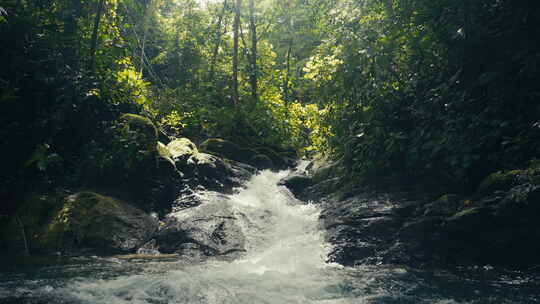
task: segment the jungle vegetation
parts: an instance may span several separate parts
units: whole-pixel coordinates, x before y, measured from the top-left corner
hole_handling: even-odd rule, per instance
[[[4,0],[0,2],[0,138],[2,145],[0,196],[5,203],[31,189],[84,184],[93,169],[111,166],[121,149],[123,157],[141,157],[138,149],[126,149],[116,138],[121,127],[120,115],[131,112],[149,118],[159,129],[160,136],[188,137],[197,142],[213,136],[228,139],[241,145],[259,145],[296,152],[299,157],[323,154],[343,162],[351,179],[358,182],[430,180],[462,192],[474,188],[489,172],[527,166],[540,152],[540,11],[538,1],[486,0],[134,0]],[[10,213],[10,203],[3,204],[1,213]]]

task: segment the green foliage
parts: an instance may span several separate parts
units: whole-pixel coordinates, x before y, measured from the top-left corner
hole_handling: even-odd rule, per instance
[[[534,79],[538,79],[538,74],[525,67],[540,51],[538,45],[527,44],[527,37],[538,20],[525,12],[538,9],[525,3],[477,1],[473,4],[466,1],[404,1],[395,0],[387,2],[373,1],[341,1],[334,29],[336,37],[320,45],[305,67],[305,76],[320,103],[331,106],[331,113],[326,117],[333,133],[327,141],[343,158],[352,175],[362,177],[399,178],[437,179],[451,187],[474,187],[480,179],[495,168],[510,168],[519,166],[535,155],[540,147],[537,140],[540,133],[534,128],[539,109],[534,102]]]
[[[233,2],[211,1],[207,6],[193,0],[106,0],[99,28],[94,28],[99,1],[54,0],[47,3],[37,0],[20,1],[6,0],[0,8],[0,41],[3,64],[0,72],[1,138],[18,149],[8,150],[0,177],[0,196],[13,202],[14,193],[25,193],[25,187],[77,184],[100,175],[93,168],[122,171],[136,170],[137,164],[155,154],[157,139],[156,127],[148,127],[153,120],[165,135],[190,138],[197,142],[216,137],[227,139],[251,149],[267,146],[278,152],[294,149],[301,155],[325,153],[341,159],[352,180],[407,179],[432,179],[456,188],[474,188],[487,173],[521,166],[537,155],[540,148],[540,130],[537,83],[540,60],[540,46],[533,37],[540,37],[538,8],[528,1],[402,0],[324,0],[256,1],[257,47],[257,97],[251,95],[252,53],[247,13],[243,12],[239,52],[239,103],[235,107],[232,97],[232,34]],[[94,29],[98,32],[95,58],[90,54]],[[124,113],[141,114],[151,120],[130,115],[119,118]]]

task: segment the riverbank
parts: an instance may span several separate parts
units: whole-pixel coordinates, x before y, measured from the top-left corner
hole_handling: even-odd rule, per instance
[[[469,195],[445,194],[429,188],[424,191],[403,191],[396,187],[383,190],[356,184],[344,175],[345,169],[338,163],[320,161],[312,164],[304,172],[296,172],[283,182],[288,185],[299,198],[320,204],[323,209],[321,216],[322,223],[326,230],[329,242],[335,245],[335,249],[330,255],[330,260],[346,265],[393,263],[425,267],[444,266],[496,265],[522,269],[536,269],[540,263],[537,259],[540,249],[537,241],[540,237],[539,170],[537,166],[518,170],[496,172],[486,177],[475,192]]]

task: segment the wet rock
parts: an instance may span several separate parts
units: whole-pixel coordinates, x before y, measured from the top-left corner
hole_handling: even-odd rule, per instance
[[[247,162],[259,169],[270,169],[274,168],[274,162],[267,156],[263,154],[256,154]]]
[[[420,217],[420,218],[409,221],[403,224],[400,230],[400,238],[417,239],[423,239],[423,240],[431,238],[434,235],[433,232],[440,228],[443,222],[443,217]]]
[[[456,213],[462,206],[461,199],[458,195],[447,194],[440,197],[432,203],[428,204],[424,207],[424,216],[430,216],[439,215],[437,216],[446,215],[451,215]]]
[[[450,217],[446,219],[446,229],[453,232],[464,231],[462,232],[473,231],[477,226],[482,226],[485,222],[490,220],[490,216],[489,209],[485,208],[477,207],[472,207],[459,212]]]
[[[293,172],[281,180],[277,184],[286,186],[295,196],[299,196],[306,188],[312,184],[312,179],[306,174],[297,172]]]
[[[201,186],[206,189],[219,191],[230,192],[232,188],[240,186],[242,182],[249,178],[256,170],[252,167],[235,161],[222,159],[214,155],[199,152],[195,144],[186,138],[178,138],[173,140],[167,145],[158,143],[158,149],[161,159],[166,160],[172,167],[168,170],[173,176],[175,173],[182,178],[184,183],[194,187]],[[165,167],[162,171],[167,171]],[[167,167],[165,164],[161,166]]]
[[[199,196],[200,204],[193,204],[193,207],[181,209],[170,216],[165,220],[165,224],[156,237],[157,242],[160,252],[186,254],[193,256],[200,254],[206,256],[225,256],[236,255],[245,251],[245,239],[242,230],[238,224],[238,215],[227,205],[226,198],[222,194],[207,192],[195,194]]]
[[[505,191],[509,190],[514,186],[518,184],[520,177],[526,174],[521,170],[512,170],[510,171],[502,171],[496,172],[491,174],[483,180],[478,188],[477,193],[478,196],[488,195],[492,193],[497,190],[501,191]]]

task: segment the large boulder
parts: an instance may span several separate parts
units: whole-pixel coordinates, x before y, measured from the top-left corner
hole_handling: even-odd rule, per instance
[[[247,165],[231,160],[222,159],[216,156],[209,154],[200,152],[196,145],[187,138],[174,139],[167,145],[158,142],[157,149],[161,159],[165,160],[171,164],[181,177],[188,183],[193,186],[201,186],[206,189],[227,192],[238,186],[250,176],[254,173],[255,169]]]
[[[249,164],[260,169],[284,169],[288,166],[288,162],[286,160],[273,150],[267,147],[258,147],[253,149],[249,148],[243,148],[230,141],[217,138],[209,138],[200,145],[200,150],[212,154],[228,159]]]
[[[277,152],[272,149],[268,147],[257,147],[255,150],[260,154],[267,156],[272,162],[273,168],[278,169],[286,169],[287,167],[287,163],[282,156],[280,156]]]
[[[277,184],[285,186],[297,197],[309,186],[312,184],[312,178],[306,174],[301,172],[296,172],[291,172],[291,173],[279,181]]]
[[[269,169],[274,168],[274,164],[272,160],[267,156],[263,154],[256,154],[247,162],[259,169]]]
[[[148,241],[158,231],[158,220],[142,211],[122,201],[90,191],[86,191],[73,194],[61,193],[46,195],[36,195],[32,196],[24,202],[16,214],[11,228],[13,232],[11,243],[16,250],[22,251],[25,239],[31,252],[60,252],[66,254],[83,254],[87,253],[100,254],[111,254],[132,252]],[[22,227],[24,227],[24,237]]]
[[[54,213],[44,231],[42,240],[44,247],[64,252],[76,253],[82,251],[94,252],[103,254],[114,253],[132,252],[148,241],[157,231],[158,225],[157,219],[130,205],[119,200],[92,192],[80,192],[65,197],[62,207]]]
[[[145,117],[139,115],[133,114],[125,114],[120,117],[121,125],[122,127],[120,131],[124,139],[128,139],[136,142],[142,150],[149,153],[155,151],[155,148],[158,136],[157,128],[155,126],[152,121]]]
[[[227,203],[227,199],[224,195],[214,192],[200,192],[184,196],[176,204],[175,212],[164,220],[164,226],[156,237],[157,245],[161,253],[176,253],[187,256],[236,256],[245,251],[245,237],[238,223],[238,216]]]
[[[201,151],[216,155],[222,157],[233,160],[241,162],[247,162],[252,155],[247,155],[251,152],[245,149],[241,149],[239,146],[232,142],[227,140],[216,138],[210,138],[201,143],[200,146]]]
[[[185,160],[190,157],[199,153],[199,152],[196,146],[192,141],[187,138],[177,138],[168,143],[166,147],[169,152],[171,157],[178,160],[183,158]]]

